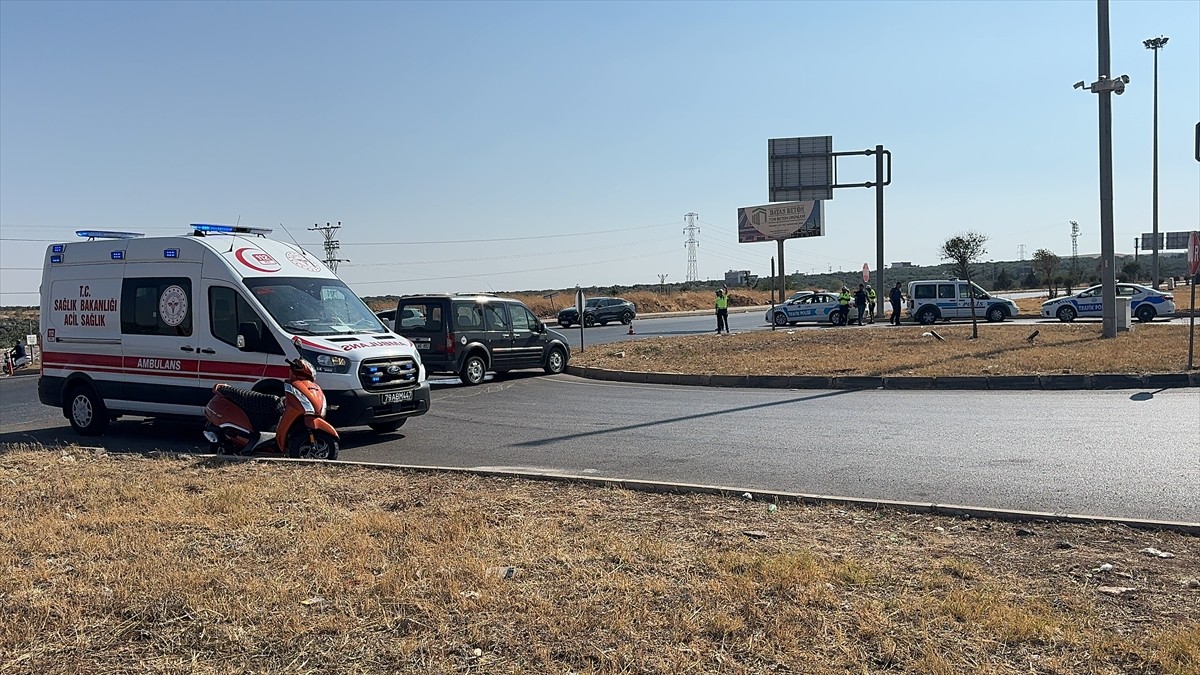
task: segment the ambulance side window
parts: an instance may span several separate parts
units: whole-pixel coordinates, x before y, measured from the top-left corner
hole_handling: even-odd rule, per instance
[[[122,282],[121,329],[123,334],[172,336],[185,337],[192,335],[192,305],[191,282],[189,278],[154,277],[150,278],[127,278]]]
[[[262,339],[255,351],[276,354],[283,353],[270,331],[255,310],[233,288],[211,287],[209,293],[210,330],[213,336],[220,341],[236,347],[239,327],[244,324],[253,324],[257,329]]]

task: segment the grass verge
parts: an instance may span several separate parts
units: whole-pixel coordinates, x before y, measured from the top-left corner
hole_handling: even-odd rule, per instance
[[[810,326],[727,335],[708,334],[665,338],[648,338],[593,347],[572,355],[572,365],[642,372],[666,372],[700,374],[925,376],[938,377],[952,376],[1115,373],[1124,374],[1183,372],[1187,364],[1188,326],[1160,324],[1138,325],[1114,339],[1104,339],[1098,323],[1018,325],[1009,323],[980,325],[980,338],[971,340],[971,324],[950,325],[857,327]],[[652,333],[652,321],[639,324],[641,333]],[[935,332],[945,340],[938,341],[930,332]]]
[[[568,484],[301,464],[227,463],[192,457],[113,456],[86,450],[7,447],[0,455],[0,504],[9,522],[0,534],[0,673],[328,673],[659,673],[874,672],[969,673],[1195,673],[1200,667],[1200,549],[1194,537],[1106,525],[1018,524],[819,506],[771,505],[735,497],[654,495]],[[1148,547],[1172,554],[1170,559],[1139,552]]]

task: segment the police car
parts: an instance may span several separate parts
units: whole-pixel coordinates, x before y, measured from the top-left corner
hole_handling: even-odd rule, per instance
[[[835,325],[840,325],[841,319],[839,310],[838,295],[826,292],[815,292],[793,297],[782,304],[776,306],[767,312],[766,317],[767,321],[777,326],[794,325],[800,322],[815,322],[828,321]]]
[[[1103,313],[1103,286],[1097,285],[1071,296],[1049,300],[1042,304],[1042,317],[1047,318],[1056,318],[1063,322],[1070,322],[1079,317],[1101,317]],[[1130,298],[1131,314],[1142,322],[1148,322],[1157,317],[1168,317],[1174,315],[1175,307],[1173,296],[1148,287],[1136,284],[1121,283],[1116,285],[1116,296]]]

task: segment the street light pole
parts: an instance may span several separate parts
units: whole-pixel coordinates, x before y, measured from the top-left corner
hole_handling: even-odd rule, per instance
[[[1153,89],[1153,156],[1152,201],[1152,234],[1153,238],[1152,247],[1152,288],[1159,288],[1159,259],[1158,198],[1158,69],[1158,52],[1169,41],[1167,37],[1160,36],[1156,38],[1152,38],[1143,41],[1145,48],[1152,50],[1154,54]]]

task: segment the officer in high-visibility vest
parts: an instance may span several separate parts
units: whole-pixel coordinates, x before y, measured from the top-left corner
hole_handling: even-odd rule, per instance
[[[868,323],[874,323],[874,316],[876,312],[877,295],[873,287],[867,285],[867,294],[868,312],[869,318]]]
[[[843,286],[838,296],[839,310],[841,317],[840,325],[846,325],[848,322],[849,309],[852,296],[848,287]]]
[[[719,334],[723,329],[727,334],[729,333],[728,320],[728,296],[725,289],[717,289],[716,294],[715,307],[717,322],[716,332]]]

